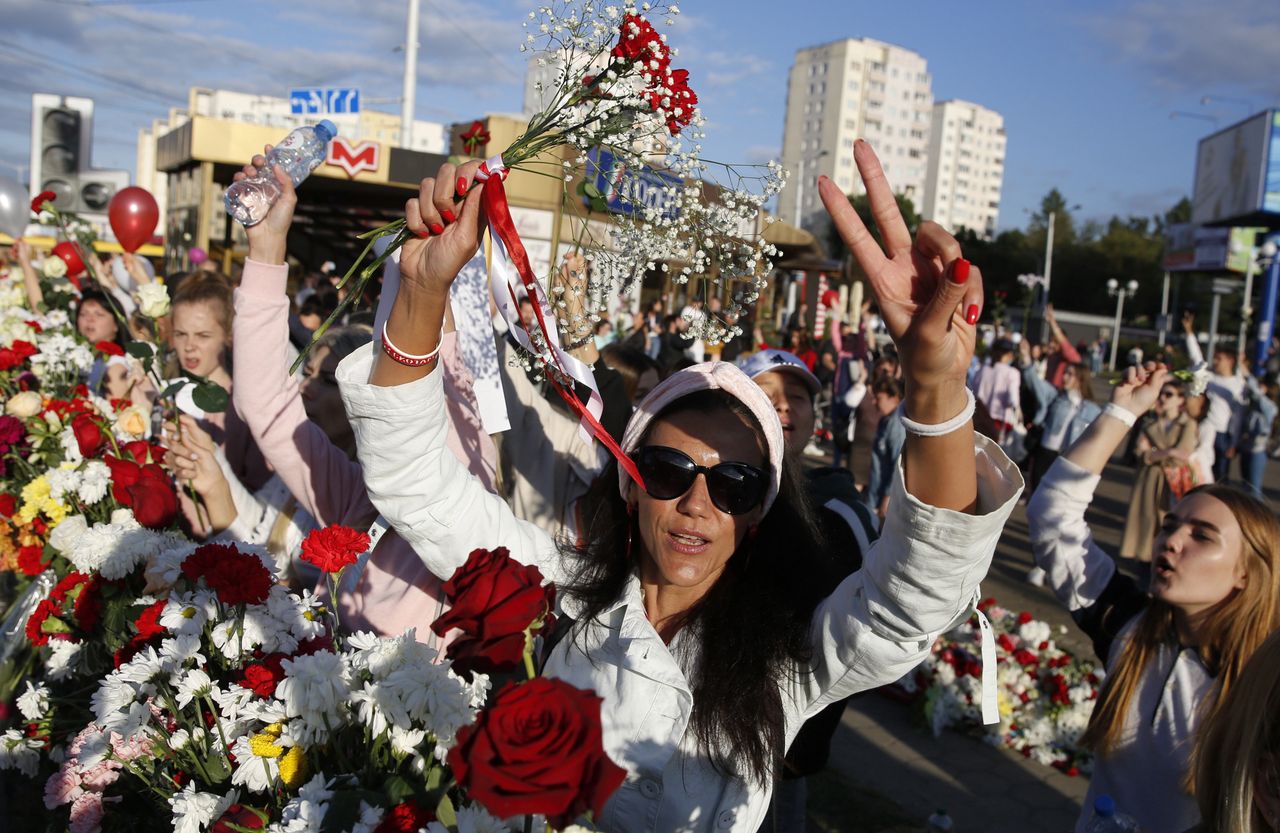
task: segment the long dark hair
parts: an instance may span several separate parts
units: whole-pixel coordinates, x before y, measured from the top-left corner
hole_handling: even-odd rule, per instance
[[[833,565],[828,564],[813,510],[801,489],[796,469],[784,465],[778,497],[755,531],[731,557],[719,579],[685,617],[682,624],[701,644],[697,667],[687,669],[694,701],[690,724],[701,750],[720,772],[765,784],[775,777],[785,752],[785,728],[781,686],[797,674],[809,673],[811,660],[810,624],[814,610],[832,584]],[[626,503],[619,494],[616,463],[610,463],[581,502],[581,542],[561,545],[572,579],[560,589],[583,604],[582,618],[575,629],[576,637],[585,638],[585,625],[617,601],[637,568],[642,548]],[[690,410],[714,418],[733,413],[761,433],[749,411],[735,399],[717,390],[683,396],[653,422]]]

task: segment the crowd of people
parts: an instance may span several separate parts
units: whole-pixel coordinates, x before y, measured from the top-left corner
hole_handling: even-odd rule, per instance
[[[634,469],[583,439],[576,412],[517,360],[511,334],[495,331],[510,431],[486,434],[450,310],[450,285],[478,248],[483,224],[476,164],[445,165],[405,210],[412,238],[400,251],[395,289],[324,336],[295,376],[287,368],[340,299],[323,272],[291,283],[286,244],[296,198],[287,176],[268,219],[248,229],[249,255],[236,283],[212,270],[167,277],[172,312],[159,326],[178,367],[227,389],[232,406],[222,415],[180,401],[179,430],[165,436],[168,469],[202,499],[182,501],[191,534],[265,545],[294,585],[328,591],[299,553],[307,532],[332,523],[386,531],[332,600],[350,627],[437,641],[427,626],[444,610],[441,586],[474,548],[502,546],[557,584],[560,626],[543,647],[544,670],[603,697],[604,747],[629,775],[595,823],[604,830],[805,830],[805,778],[821,769],[847,698],[902,678],[927,655],[936,636],[967,620],[1007,518],[1026,488],[1036,571],[1092,639],[1109,673],[1087,735],[1099,759],[1090,791],[1109,794],[1150,831],[1280,831],[1278,636],[1280,621],[1280,524],[1260,496],[1275,403],[1232,351],[1214,350],[1208,390],[1197,397],[1167,371],[1171,356],[1130,367],[1106,397],[1099,397],[1096,370],[1048,312],[1051,339],[1044,345],[979,330],[983,278],[952,236],[934,223],[909,233],[872,151],[862,142],[854,152],[886,247],[872,239],[838,188],[822,179],[820,196],[875,295],[851,322],[834,315],[817,345],[804,307],[769,342],[759,322],[740,321],[743,334],[721,345],[687,337],[698,316],[722,314],[716,299],[619,311],[565,337],[565,350],[593,368],[604,408],[600,420]],[[90,343],[153,335],[136,315],[137,291],[154,278],[138,257],[96,265],[102,288],[80,291],[73,308],[79,333]],[[1103,467],[1122,445],[1133,456],[1134,484],[1120,557],[1134,562],[1126,573],[1095,544],[1084,517]],[[85,382],[105,396],[153,406],[157,390],[131,357],[102,358]],[[31,251],[20,243],[14,253],[35,309],[45,303]],[[558,271],[571,302],[590,268],[573,256]],[[1192,320],[1186,321],[1186,362],[1202,362]],[[1234,458],[1249,490],[1223,485]],[[812,461],[819,443],[831,444],[832,465]],[[266,159],[256,156],[237,177],[256,175]]]

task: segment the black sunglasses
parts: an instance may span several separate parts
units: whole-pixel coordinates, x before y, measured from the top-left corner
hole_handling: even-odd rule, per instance
[[[660,446],[646,446],[631,455],[644,481],[646,493],[657,500],[673,500],[686,494],[700,473],[705,476],[710,499],[718,509],[732,515],[746,513],[761,503],[769,486],[767,474],[761,468],[738,462],[724,462],[711,467],[700,466],[686,454],[676,449]]]

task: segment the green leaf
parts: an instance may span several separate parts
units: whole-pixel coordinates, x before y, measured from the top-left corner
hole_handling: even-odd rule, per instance
[[[160,398],[167,399],[175,395],[184,387],[188,384],[188,380],[184,379],[180,379],[172,383],[165,388],[160,395]]]
[[[152,346],[144,342],[138,341],[127,341],[124,348],[129,355],[144,361],[154,356],[155,351]]]
[[[593,183],[583,182],[583,190],[584,194],[593,200],[599,199],[604,196],[597,186]]]
[[[321,825],[321,833],[344,833],[351,830],[359,820],[361,801],[375,807],[381,804],[381,796],[369,790],[338,790],[329,801],[328,807]]]
[[[197,386],[193,393],[193,400],[195,404],[207,413],[217,413],[224,412],[230,404],[229,394],[221,386],[211,382],[203,382]]]
[[[457,821],[456,813],[451,800],[447,793],[441,799],[437,806],[436,813],[437,819],[448,828],[452,829],[456,829]]]
[[[402,776],[393,775],[384,782],[383,790],[386,795],[393,805],[400,804],[417,793],[415,786]]]

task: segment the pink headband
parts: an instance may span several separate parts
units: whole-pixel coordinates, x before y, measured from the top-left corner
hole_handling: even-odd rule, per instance
[[[724,362],[705,362],[677,372],[652,389],[636,409],[627,425],[621,444],[623,451],[629,454],[635,451],[654,418],[677,400],[698,392],[708,390],[721,390],[746,406],[763,430],[770,466],[770,483],[762,508],[767,512],[777,496],[780,486],[784,446],[781,423],[770,399],[757,384],[733,364]],[[625,500],[630,478],[620,466],[619,471],[619,491]]]

